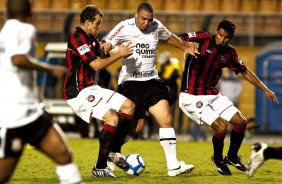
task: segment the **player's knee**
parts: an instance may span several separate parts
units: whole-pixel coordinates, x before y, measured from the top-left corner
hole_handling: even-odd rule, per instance
[[[227,132],[227,126],[218,126],[216,131],[221,134],[226,134]]]
[[[122,109],[123,113],[133,115],[135,110],[135,106],[134,102],[130,101],[132,100],[127,99],[124,104],[124,108]]]
[[[60,155],[59,153],[56,159],[57,164],[59,165],[63,165],[68,164],[72,162],[72,155],[70,151],[66,148],[62,148],[61,150],[59,147]]]
[[[112,126],[117,127],[119,120],[118,114],[114,111],[113,110],[109,110],[104,116],[102,120],[106,123],[105,124],[111,125]]]

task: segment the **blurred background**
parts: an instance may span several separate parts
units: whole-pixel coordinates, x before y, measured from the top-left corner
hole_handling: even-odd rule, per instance
[[[256,73],[265,84],[276,93],[282,103],[282,15],[282,0],[32,0],[33,8],[33,14],[32,23],[36,26],[38,33],[37,42],[37,58],[42,58],[47,57],[47,62],[49,62],[53,59],[59,59],[58,63],[63,63],[63,57],[48,58],[47,55],[49,51],[56,52],[56,50],[45,50],[48,43],[66,42],[68,38],[69,33],[74,31],[74,28],[79,25],[79,14],[86,4],[95,4],[105,13],[99,35],[100,39],[118,23],[122,20],[133,17],[138,5],[142,2],[149,2],[155,7],[155,18],[159,19],[170,31],[176,34],[201,30],[214,33],[219,22],[223,19],[231,19],[237,26],[235,38],[230,42],[236,49],[243,62],[252,70]],[[236,104],[241,111],[249,120],[249,133],[282,133],[282,108],[280,104],[275,104],[266,100],[263,94],[241,78],[225,71],[223,76],[223,80],[220,84],[222,88],[229,89],[229,94],[233,94],[235,83],[239,84],[239,88]],[[181,78],[184,61],[183,54],[180,50],[160,42],[158,49],[158,56],[162,53],[168,53],[171,63],[177,66],[179,77],[176,79],[178,84]],[[178,134],[187,134],[192,131],[193,127],[188,118],[180,113],[176,102],[174,110],[174,126]],[[107,85],[113,89],[116,89],[116,75],[121,63],[117,62],[106,70],[106,75],[109,76]],[[54,94],[50,97],[44,93],[41,99],[48,98],[62,99],[62,81],[51,81],[55,79],[48,79],[50,82],[43,82],[44,84],[57,85],[53,90]],[[6,18],[5,13],[5,0],[0,0],[0,26],[2,26]],[[143,137],[149,137],[154,132],[155,128],[149,124]],[[223,87],[226,81],[230,83],[229,87]],[[42,82],[38,81],[38,87],[42,86]],[[57,121],[68,121],[64,118]],[[200,130],[195,130],[196,134]]]

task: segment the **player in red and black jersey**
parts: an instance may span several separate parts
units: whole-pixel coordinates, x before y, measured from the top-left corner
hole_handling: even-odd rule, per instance
[[[200,125],[206,124],[212,127],[214,131],[212,142],[213,142],[214,152],[212,159],[216,165],[219,172],[224,175],[232,175],[226,164],[234,165],[239,171],[245,172],[247,169],[243,163],[242,165],[238,152],[243,140],[247,122],[247,120],[244,116],[233,104],[227,97],[222,95],[216,86],[222,74],[222,69],[227,68],[237,74],[241,74],[246,80],[263,91],[267,98],[278,103],[278,100],[274,92],[267,88],[253,72],[245,66],[238,56],[236,50],[228,43],[234,36],[236,27],[233,22],[226,20],[222,20],[219,24],[214,35],[204,32],[195,32],[182,34],[182,38],[186,41],[199,43],[199,50],[200,54],[196,57],[189,55],[187,56],[181,86],[179,101],[179,106],[184,113]],[[227,130],[227,126],[226,122],[230,122],[233,126],[230,139],[230,146],[226,157],[223,160],[223,154],[224,140]]]
[[[90,5],[85,7],[80,14],[80,26],[76,28],[75,32],[71,34],[68,43],[68,47],[66,53],[66,61],[67,73],[64,84],[64,97],[70,106],[77,115],[86,122],[89,123],[95,118],[101,120],[105,123],[101,132],[99,140],[100,144],[99,153],[97,162],[92,171],[94,176],[99,177],[115,177],[113,171],[107,167],[107,161],[111,150],[110,147],[112,141],[117,131],[117,126],[121,117],[131,120],[135,109],[135,106],[133,102],[122,95],[111,90],[103,88],[96,84],[95,77],[95,73],[103,69],[123,57],[131,56],[133,48],[129,46],[121,45],[117,51],[112,53],[107,57],[101,57],[103,49],[96,38],[98,33],[99,26],[101,25],[103,14],[99,8]],[[130,168],[123,158],[117,160],[122,168],[126,170],[126,169]]]

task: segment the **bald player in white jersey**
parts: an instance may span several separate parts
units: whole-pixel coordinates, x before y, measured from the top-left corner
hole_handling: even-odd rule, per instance
[[[175,35],[170,32],[166,28],[161,22],[154,18],[154,10],[150,3],[141,3],[138,8],[135,17],[121,22],[110,31],[104,39],[105,43],[102,45],[106,53],[116,45],[125,44],[130,44],[134,46],[134,51],[132,55],[122,59],[122,67],[119,75],[118,84],[123,86],[120,92],[135,103],[136,107],[134,118],[136,120],[144,119],[145,115],[145,111],[148,111],[158,124],[160,128],[159,131],[160,142],[164,150],[166,158],[168,173],[169,176],[176,176],[182,174],[191,172],[194,168],[194,166],[178,160],[176,152],[176,138],[174,129],[172,126],[172,115],[170,106],[171,100],[167,89],[164,82],[159,78],[156,66],[156,56],[158,40],[165,40],[169,43],[179,48],[184,51],[184,53],[196,56],[198,53],[197,49],[198,45],[186,45]],[[117,142],[113,145],[112,152],[121,152],[122,141]],[[121,131],[126,131],[128,123],[125,123]],[[117,137],[116,140],[119,139],[124,141],[124,138]],[[126,133],[121,134],[123,137]]]
[[[72,155],[65,141],[65,139],[59,127],[51,122],[49,118],[44,115],[41,109],[34,93],[34,87],[33,70],[40,70],[48,72],[54,76],[61,77],[65,75],[65,67],[50,65],[41,63],[31,56],[34,54],[34,44],[36,32],[35,27],[27,22],[31,15],[31,5],[29,0],[6,0],[8,18],[1,30],[0,35],[0,109],[1,116],[0,123],[0,183],[6,183],[11,177],[23,152],[24,147],[27,143],[35,147],[44,154],[53,160],[57,164],[56,171],[61,184],[79,184],[83,182],[77,167],[72,160]]]

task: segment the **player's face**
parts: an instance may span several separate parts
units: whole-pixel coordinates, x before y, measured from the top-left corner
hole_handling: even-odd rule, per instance
[[[140,10],[140,11],[135,13],[135,18],[136,26],[142,31],[146,31],[146,30],[151,24],[153,20],[154,15],[152,14],[154,13],[150,13],[144,10]]]
[[[95,37],[98,35],[98,31],[102,22],[102,17],[99,15],[97,15],[96,14],[95,19],[93,22],[89,21],[87,25],[88,27],[88,34]]]
[[[221,46],[225,46],[231,39],[232,37],[229,35],[230,34],[223,29],[221,28],[217,30],[215,36],[215,40],[217,45]]]

